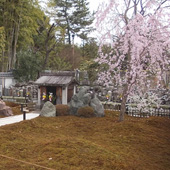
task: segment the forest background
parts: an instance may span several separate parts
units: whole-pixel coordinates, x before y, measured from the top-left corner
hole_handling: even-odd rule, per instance
[[[0,3],[0,72],[13,71],[15,76],[18,80],[27,82],[36,79],[41,71],[46,70],[51,70],[56,71],[80,69],[81,70],[87,70],[91,73],[94,73],[98,65],[94,60],[97,56],[98,47],[96,39],[90,36],[90,33],[94,31],[93,22],[95,13],[90,11],[89,6],[89,2],[86,0],[51,0],[45,5],[48,5],[48,11],[43,10],[42,6],[38,0],[17,0],[13,1],[9,0],[1,0]],[[79,39],[79,44],[75,44],[75,39]],[[89,76],[93,79],[95,74]]]

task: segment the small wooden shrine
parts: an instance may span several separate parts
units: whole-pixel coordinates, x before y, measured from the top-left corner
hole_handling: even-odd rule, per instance
[[[73,71],[64,71],[54,72],[48,71],[50,72],[45,72],[41,73],[40,77],[35,81],[35,84],[38,85],[38,105],[40,105],[49,100],[50,101],[54,104],[67,104],[70,102],[71,98],[76,92],[76,86],[78,83],[76,79],[75,78],[75,72]]]

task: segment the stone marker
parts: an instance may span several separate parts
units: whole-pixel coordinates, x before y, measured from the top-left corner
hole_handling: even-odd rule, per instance
[[[47,103],[46,101],[40,113],[40,116],[49,117],[55,117],[56,115],[56,109],[55,104],[54,106],[51,102],[47,101]]]

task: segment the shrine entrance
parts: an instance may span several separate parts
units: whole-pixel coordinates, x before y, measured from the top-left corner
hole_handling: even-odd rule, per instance
[[[56,87],[52,86],[47,86],[46,89],[47,95],[49,96],[51,92],[53,96],[51,103],[52,102],[55,106],[56,104]]]

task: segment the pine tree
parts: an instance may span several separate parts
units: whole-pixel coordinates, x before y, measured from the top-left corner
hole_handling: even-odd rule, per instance
[[[71,38],[74,38],[74,35],[76,35],[80,37],[81,39],[85,39],[86,38],[88,33],[93,30],[90,26],[92,23],[94,19],[88,8],[88,4],[87,0],[53,0],[55,3],[55,9],[57,12],[56,21],[59,26],[63,29],[65,30],[65,38],[66,38],[68,43],[71,44]]]

